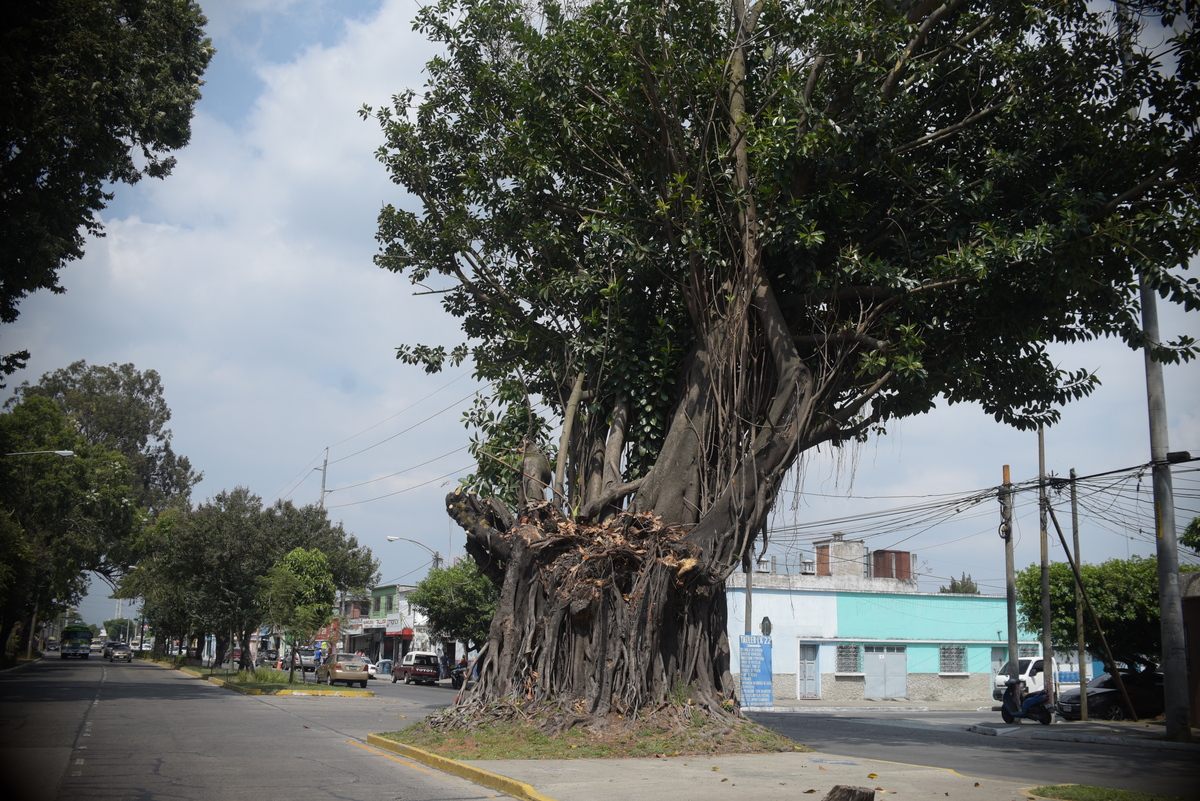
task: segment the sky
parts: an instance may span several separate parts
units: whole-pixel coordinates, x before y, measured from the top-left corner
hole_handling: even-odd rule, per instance
[[[129,363],[159,372],[172,413],[173,447],[205,475],[192,494],[195,502],[243,485],[269,502],[285,497],[299,504],[319,502],[327,448],[325,505],[381,562],[381,582],[414,582],[426,575],[433,551],[450,558],[463,555],[463,538],[446,517],[442,498],[471,467],[461,416],[477,386],[466,368],[432,376],[395,360],[395,347],[405,343],[456,345],[460,332],[433,297],[415,295],[407,280],[374,266],[376,217],[383,204],[418,209],[374,157],[383,135],[356,113],[363,104],[381,107],[404,88],[421,88],[433,46],[411,28],[418,5],[410,0],[213,0],[201,2],[216,51],[194,119],[192,140],[169,178],[115,187],[116,197],[102,216],[107,236],[87,242],[86,255],[59,274],[65,295],[35,294],[22,303],[20,320],[3,331],[5,353],[27,347],[33,358],[11,386],[82,359],[91,364]],[[768,556],[795,561],[819,538],[840,530],[874,548],[916,552],[923,590],[935,591],[952,576],[971,575],[985,592],[1003,593],[1003,554],[995,496],[973,506],[961,499],[1000,485],[1004,464],[1018,483],[1038,474],[1038,436],[999,425],[977,407],[960,404],[894,425],[888,435],[840,452],[809,454],[777,505]],[[1071,404],[1044,436],[1048,472],[1099,475],[1150,461],[1143,358],[1118,342],[1104,341],[1053,351],[1063,367],[1097,369],[1104,385],[1090,398]],[[1146,477],[1113,485],[1122,475],[1087,483],[1088,505],[1079,525],[1085,562],[1153,553]],[[1200,454],[1200,369],[1194,365],[1165,368],[1171,449]],[[1030,565],[1039,557],[1036,499],[1026,491],[1017,502],[1017,565]],[[1200,514],[1195,463],[1175,470],[1179,525]],[[109,588],[97,579],[80,612],[89,623],[132,612],[108,598]],[[1163,306],[1163,333],[1200,335],[1200,319]],[[1070,535],[1070,511],[1060,498],[1055,507]],[[875,519],[854,521],[856,515],[891,511]]]

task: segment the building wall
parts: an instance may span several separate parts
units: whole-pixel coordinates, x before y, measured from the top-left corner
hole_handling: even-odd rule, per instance
[[[819,700],[826,702],[865,700],[867,689],[866,675],[837,672],[837,646],[903,645],[905,653],[905,698],[914,701],[938,701],[991,702],[995,649],[1007,650],[1007,621],[1004,596],[919,593],[914,583],[900,580],[833,576],[802,576],[756,573],[753,577],[750,612],[751,634],[762,634],[763,617],[771,619],[773,688],[777,700],[797,699],[800,646],[816,645]],[[746,631],[745,574],[735,574],[726,582],[732,669],[736,677],[740,654],[737,637]],[[941,649],[943,645],[964,646],[965,670],[961,673],[941,673]],[[1036,643],[1030,632],[1019,633],[1022,644]]]

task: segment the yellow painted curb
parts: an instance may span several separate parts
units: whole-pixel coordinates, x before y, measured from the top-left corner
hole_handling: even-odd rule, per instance
[[[439,755],[393,741],[375,734],[368,734],[367,741],[369,745],[401,755],[459,777],[502,792],[524,801],[553,801],[555,800],[538,792],[529,784],[497,774]]]

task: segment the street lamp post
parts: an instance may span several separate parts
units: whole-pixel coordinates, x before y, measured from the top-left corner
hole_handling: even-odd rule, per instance
[[[441,560],[440,553],[432,549],[420,542],[412,539],[396,536],[386,536],[388,542],[403,541],[418,545],[423,548],[433,556],[433,569],[439,569],[441,565]]]
[[[6,453],[5,456],[33,455],[46,454],[51,454],[63,457],[74,457],[76,454],[71,450],[41,450],[39,451],[17,452]]]

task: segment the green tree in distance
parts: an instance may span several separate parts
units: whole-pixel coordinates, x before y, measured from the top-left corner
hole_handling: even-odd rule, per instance
[[[1187,526],[1184,533],[1179,539],[1180,544],[1200,553],[1200,517],[1195,517]]]
[[[187,457],[175,454],[171,445],[172,431],[165,427],[171,416],[159,375],[155,370],[140,371],[132,364],[96,366],[80,360],[64,368],[44,374],[36,384],[22,382],[5,407],[30,397],[47,397],[55,401],[75,422],[87,441],[121,452],[134,472],[140,505],[154,513],[174,499],[186,499],[203,476],[193,471]]]
[[[336,591],[328,560],[319,549],[296,548],[287,554],[259,579],[259,603],[266,619],[275,629],[284,632],[288,655],[293,653],[298,644],[309,642],[317,631],[333,619],[333,607]],[[294,682],[295,659],[289,658],[289,683]]]
[[[1161,630],[1157,586],[1157,560],[1153,557],[1134,556],[1128,559],[1112,559],[1098,565],[1082,565],[1080,570],[1084,586],[1116,662],[1131,669],[1143,669],[1161,664]],[[1077,649],[1074,579],[1070,567],[1063,563],[1051,563],[1050,569],[1051,641],[1054,648],[1070,652]],[[1040,633],[1042,628],[1040,565],[1031,565],[1018,573],[1016,581],[1018,610],[1023,629]],[[1109,664],[1097,631],[1085,608],[1083,617],[1085,646],[1089,652],[1106,663],[1106,670],[1111,671],[1114,666]]]
[[[446,504],[467,535],[466,550],[502,590],[470,709],[521,701],[571,722],[667,705],[679,686],[714,717],[734,700],[723,581],[752,559],[783,480],[809,450],[859,442],[899,418],[930,411],[938,400],[976,403],[998,420],[1027,430],[1057,420],[1063,403],[1093,391],[1096,375],[1058,367],[1046,346],[1112,336],[1140,348],[1138,276],[1168,301],[1200,309],[1197,279],[1185,271],[1200,247],[1200,193],[1197,186],[1195,4],[1157,52],[1129,46],[1109,14],[1081,2],[918,2],[914,0],[807,0],[800,2],[599,0],[584,4],[506,0],[443,0],[423,7],[416,25],[443,46],[421,91],[400,92],[391,108],[362,110],[383,127],[380,161],[421,208],[386,206],[379,216],[380,265],[436,292],[467,338],[460,346],[408,344],[397,355],[432,372],[469,357],[491,393],[468,413],[479,470]],[[1191,359],[1196,342],[1183,335],[1152,350],[1160,360]]]
[[[109,640],[117,640],[126,641],[130,638],[136,627],[136,623],[130,619],[124,618],[115,618],[104,621],[103,627],[107,634]]]
[[[0,536],[6,545],[0,556],[0,643],[5,643],[18,620],[28,624],[35,613],[44,620],[79,602],[88,585],[88,571],[111,576],[114,568],[109,555],[126,553],[142,524],[126,462],[122,454],[86,441],[54,402],[45,398],[31,398],[8,408],[0,417],[0,454],[28,451],[71,450],[76,456],[65,459],[54,455],[0,456]],[[30,633],[27,625],[23,637],[27,640]]]
[[[0,36],[0,86],[4,86],[4,101],[0,106],[0,299],[0,324],[17,320],[20,300],[40,288],[62,293],[57,274],[66,262],[82,257],[85,238],[102,234],[98,216],[112,198],[113,183],[134,183],[144,176],[165,177],[175,164],[169,153],[188,144],[194,104],[200,95],[201,78],[214,52],[202,29],[206,22],[198,5],[187,0],[52,0],[16,4],[7,12]],[[0,377],[23,367],[27,351],[0,356]]]
[[[408,601],[425,615],[431,632],[436,638],[451,639],[467,643],[471,649],[478,649],[486,642],[495,612],[498,592],[495,583],[481,572],[473,560],[466,559],[446,568],[432,569],[408,596]]]
[[[979,594],[980,590],[970,575],[964,572],[960,579],[950,578],[949,586],[939,586],[939,592],[946,593]]]

